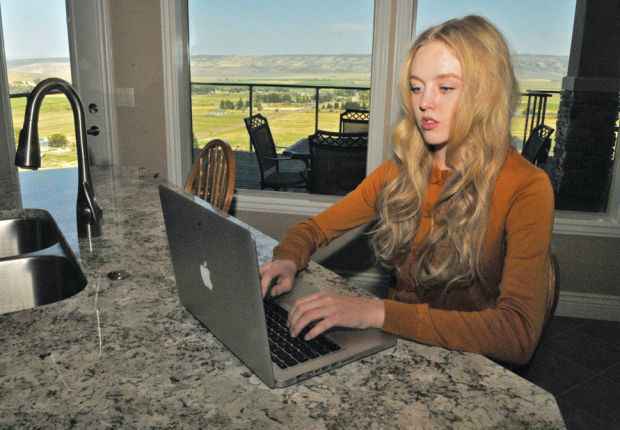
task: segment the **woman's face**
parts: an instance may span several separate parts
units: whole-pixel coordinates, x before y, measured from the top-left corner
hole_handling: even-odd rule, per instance
[[[449,48],[441,42],[434,41],[422,46],[415,55],[411,64],[409,80],[411,101],[417,126],[421,133],[425,142],[430,145],[444,145],[450,137],[451,126],[463,86],[461,64]]]

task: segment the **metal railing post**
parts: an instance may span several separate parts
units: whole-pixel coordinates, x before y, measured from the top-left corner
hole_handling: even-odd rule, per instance
[[[319,95],[320,87],[316,87],[315,90],[315,133],[316,133],[318,129],[319,113]]]
[[[253,86],[251,83],[249,86],[249,116],[252,117],[253,113]],[[251,142],[249,135],[248,136],[248,141],[249,149],[250,153],[252,151],[252,147]]]
[[[528,136],[528,124],[530,115],[531,99],[531,94],[527,94],[527,106],[525,114],[525,122],[523,136],[522,147],[526,146],[525,145],[526,140]]]

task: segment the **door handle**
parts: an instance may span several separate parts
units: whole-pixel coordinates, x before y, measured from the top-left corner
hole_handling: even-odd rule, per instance
[[[98,126],[92,126],[85,132],[88,134],[93,136],[97,136],[100,134],[100,130]]]

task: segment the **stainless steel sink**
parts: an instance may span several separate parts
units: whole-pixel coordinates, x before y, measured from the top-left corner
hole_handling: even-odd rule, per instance
[[[34,307],[62,300],[75,294],[85,288],[87,280],[75,256],[53,218],[47,211],[35,209],[27,209],[22,211],[0,219],[0,314]]]
[[[19,218],[0,220],[0,258],[15,256],[35,252],[49,247],[60,242],[59,234],[51,217],[47,214],[34,218]]]
[[[38,306],[58,301],[74,295],[85,288],[87,280],[77,263],[66,257],[53,255],[43,255],[0,260],[0,289],[2,293],[0,297],[0,313],[4,313]]]

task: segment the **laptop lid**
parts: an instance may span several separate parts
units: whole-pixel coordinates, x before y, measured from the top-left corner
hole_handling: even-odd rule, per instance
[[[259,284],[259,277],[255,243],[248,230],[225,219],[226,214],[219,213],[205,201],[160,185],[160,196],[179,296],[182,304],[261,379],[269,386],[275,386],[273,367],[269,351],[265,318]]]
[[[338,351],[309,360],[295,366],[281,369],[271,360],[263,302],[260,290],[260,279],[255,243],[249,230],[234,222],[232,217],[215,209],[205,201],[189,194],[160,185],[160,195],[180,302],[269,387],[284,387],[390,347],[395,344],[395,337],[378,329],[359,330],[344,328],[333,328],[326,335],[342,348]],[[287,310],[296,299],[318,291],[317,287],[296,280],[295,288],[289,293],[279,297],[276,302]]]

